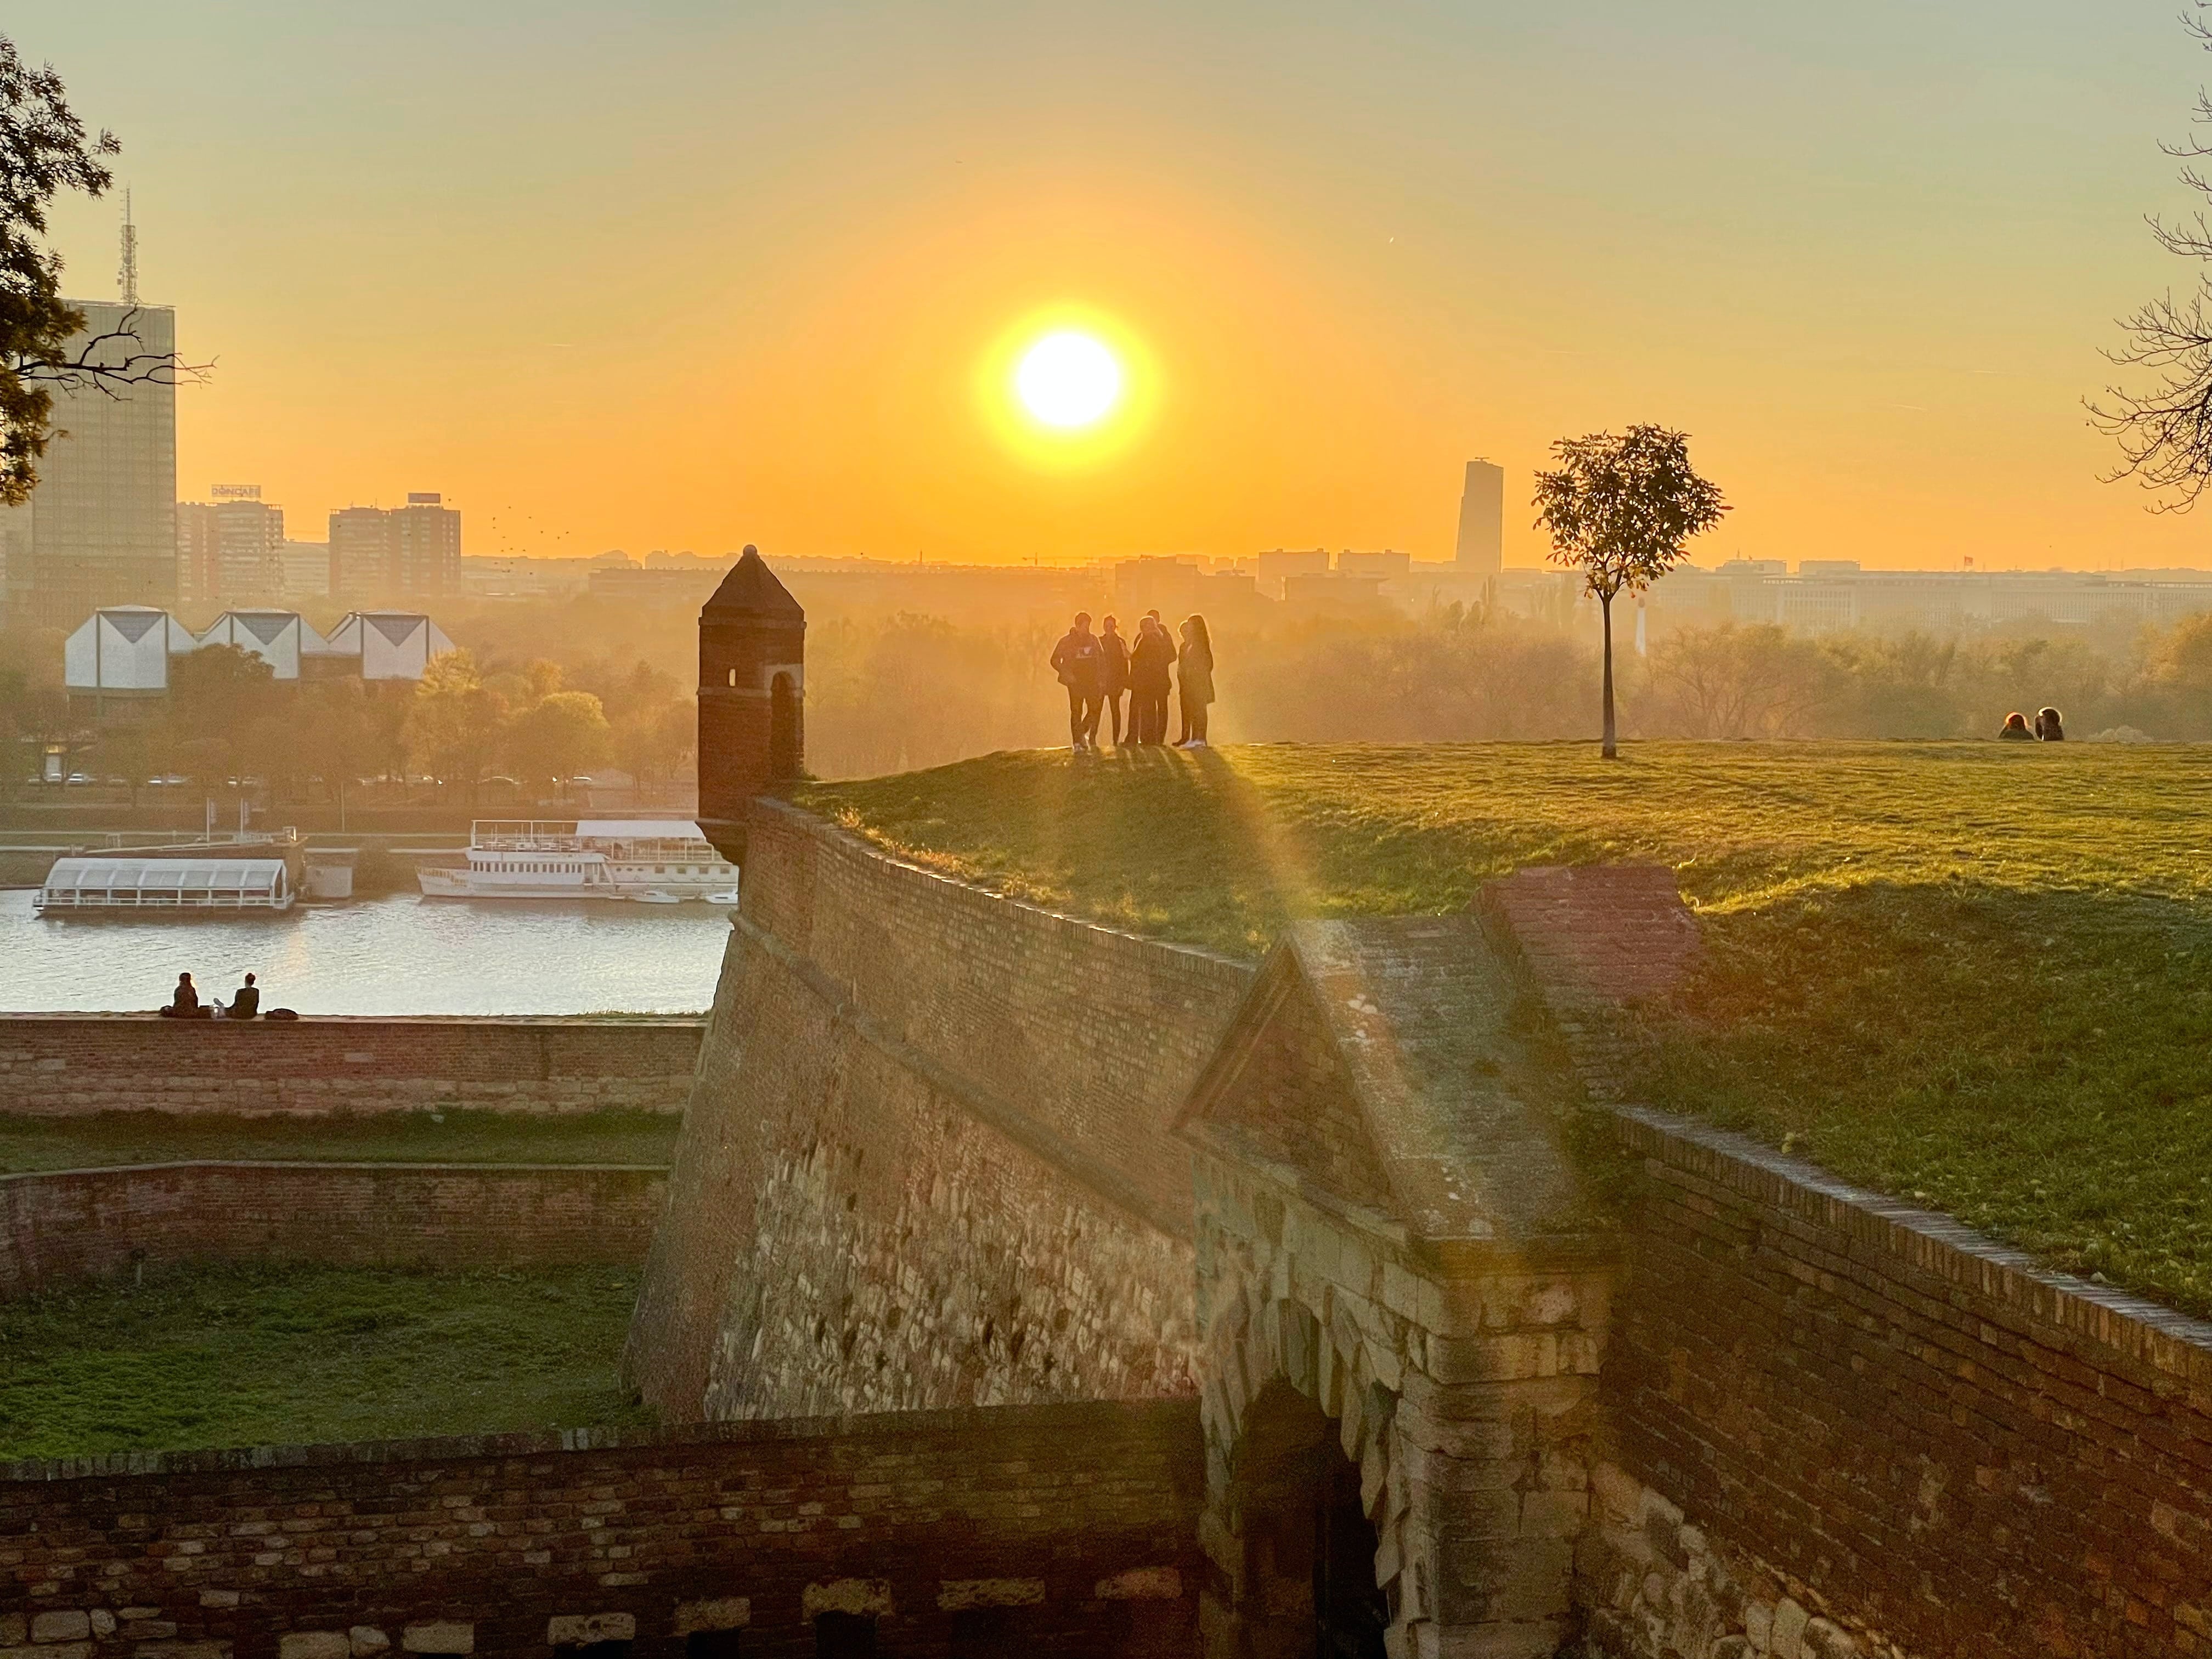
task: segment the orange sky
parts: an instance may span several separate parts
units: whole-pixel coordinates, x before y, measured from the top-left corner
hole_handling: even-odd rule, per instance
[[[23,26],[19,44],[62,69],[87,119],[118,130],[138,201],[147,297],[177,304],[186,352],[220,360],[214,382],[180,398],[180,494],[256,480],[311,537],[331,507],[438,488],[464,508],[468,550],[585,555],[613,546],[996,561],[1328,544],[1449,556],[1462,462],[1484,453],[1508,467],[1508,561],[1534,562],[1527,477],[1553,437],[1641,419],[1680,425],[1738,509],[1698,556],[1854,557],[1881,566],[2212,564],[2212,516],[2151,518],[2133,490],[2097,482],[2112,451],[2082,419],[2115,315],[2185,273],[2150,247],[2141,216],[2186,205],[2155,143],[2180,131],[2199,71],[2168,1],[1869,0],[1848,12],[1762,0],[1595,1],[1560,20],[1499,4],[889,5],[393,3],[367,9],[114,1]],[[1040,466],[976,405],[976,371],[1012,321],[1058,304],[1105,314],[1144,346],[1152,413],[1131,441],[1090,469]],[[113,212],[81,203],[59,222],[74,292],[112,294]]]

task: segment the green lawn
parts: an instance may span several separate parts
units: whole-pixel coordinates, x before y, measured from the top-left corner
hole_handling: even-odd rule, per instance
[[[1708,958],[1683,996],[1644,1020],[1642,1098],[1786,1145],[1850,1179],[1928,1202],[2062,1265],[2212,1315],[2212,750],[1982,744],[1633,744],[1610,766],[1588,744],[1390,748],[1276,746],[1079,758],[1023,751],[887,779],[809,786],[800,801],[905,855],[1004,892],[1135,930],[1250,957],[1291,916],[1431,912],[1465,906],[1483,881],[1522,864],[1636,860],[1669,864],[1701,916]]]
[[[380,1438],[649,1422],[620,1389],[617,1363],[640,1274],[629,1268],[419,1273],[309,1267],[210,1267],[152,1274],[135,1288],[127,1277],[0,1306],[0,1459]]]
[[[0,1115],[0,1174],[199,1159],[666,1165],[671,1163],[680,1120],[677,1115],[613,1110],[557,1116],[526,1116],[477,1110],[443,1110],[311,1119],[222,1116],[184,1117],[155,1112],[102,1114],[77,1119]]]

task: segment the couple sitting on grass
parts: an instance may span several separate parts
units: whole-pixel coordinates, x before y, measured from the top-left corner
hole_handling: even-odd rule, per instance
[[[170,1004],[157,1011],[161,1018],[189,1019],[222,1018],[251,1020],[258,1017],[260,995],[253,973],[245,974],[244,982],[229,1004],[225,1005],[218,999],[202,1006],[190,972],[182,972]]]
[[[1181,647],[1171,641],[1157,610],[1140,619],[1133,641],[1119,634],[1115,617],[1105,616],[1099,633],[1092,634],[1089,613],[1078,613],[1070,629],[1056,644],[1048,660],[1068,694],[1072,751],[1079,754],[1096,750],[1103,720],[1116,748],[1166,743],[1170,669],[1178,683],[1182,731],[1174,746],[1205,749],[1209,706],[1213,700],[1213,659],[1207,625],[1201,616],[1191,615],[1180,626]],[[1128,693],[1126,726],[1121,699]]]
[[[2023,714],[2016,711],[2008,714],[1998,735],[2002,740],[2054,742],[2064,740],[2060,713],[2055,708],[2046,707],[2037,712],[2032,732]]]

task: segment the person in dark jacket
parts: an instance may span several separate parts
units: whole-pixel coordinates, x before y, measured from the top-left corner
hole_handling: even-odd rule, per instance
[[[192,1019],[203,1017],[203,1012],[190,972],[180,973],[171,1004],[159,1010],[161,1018]]]
[[[1089,613],[1078,613],[1069,631],[1056,644],[1048,660],[1068,694],[1072,751],[1083,754],[1091,748],[1101,711],[1103,663],[1098,639],[1091,630]]]
[[[2060,712],[2054,708],[2045,707],[2039,710],[2035,719],[2035,735],[2040,741],[2051,742],[2063,741],[2064,737]]]
[[[244,977],[244,983],[224,1010],[224,1018],[234,1020],[250,1020],[258,1017],[260,993],[257,986],[255,975],[248,972]]]
[[[1133,744],[1155,746],[1165,740],[1170,669],[1176,653],[1161,623],[1149,615],[1140,622],[1130,650],[1130,730]]]
[[[2033,741],[2035,735],[2029,728],[2023,714],[2015,711],[2008,715],[1998,736],[2001,740],[2019,741]]]
[[[1098,640],[1101,653],[1102,720],[1117,749],[1123,746],[1127,729],[1124,721],[1122,698],[1130,684],[1130,654],[1128,640],[1118,632],[1116,617],[1109,614],[1103,618]]]
[[[1207,748],[1208,709],[1214,698],[1212,656],[1208,629],[1202,616],[1194,614],[1181,624],[1182,644],[1178,654],[1177,677],[1182,733],[1178,745],[1188,748]]]

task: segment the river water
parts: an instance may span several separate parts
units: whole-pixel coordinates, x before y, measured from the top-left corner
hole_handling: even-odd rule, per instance
[[[258,975],[264,1009],[288,1006],[308,1015],[567,1014],[606,1012],[665,1013],[703,1011],[710,1005],[731,922],[727,913],[698,902],[662,907],[618,902],[431,900],[410,895],[295,909],[284,915],[157,920],[39,918],[29,890],[0,891],[0,1012],[147,1010],[166,1003],[179,971],[191,970],[204,995],[228,996],[247,970]]]

